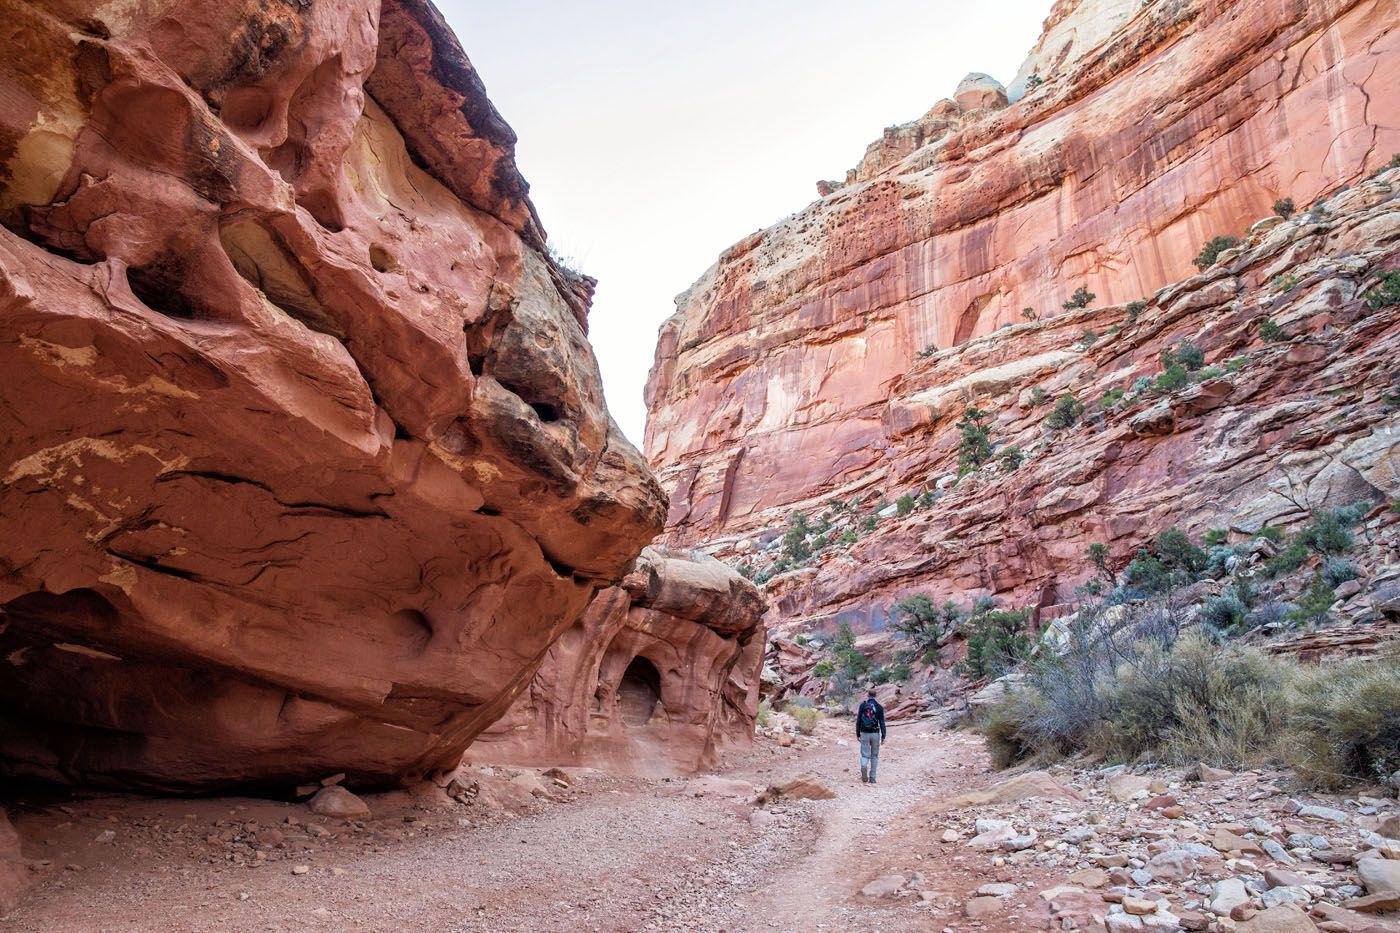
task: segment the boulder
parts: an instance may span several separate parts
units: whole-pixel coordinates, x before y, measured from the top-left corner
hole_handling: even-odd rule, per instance
[[[285,783],[290,775],[345,772],[352,787],[397,786],[452,765],[528,684],[550,645],[661,529],[666,502],[645,461],[611,421],[585,326],[592,282],[554,261],[515,162],[515,135],[489,101],[475,69],[434,7],[418,0],[344,0],[336,4],[230,2],[11,5],[0,89],[0,137],[10,141],[0,197],[0,413],[0,453],[1,657],[24,657],[0,678],[0,776],[194,794]]]
[[[309,809],[316,814],[330,817],[346,819],[365,819],[372,814],[367,804],[353,793],[338,785],[330,785],[319,790],[308,803]]]
[[[875,879],[863,886],[860,893],[864,897],[876,899],[880,898],[893,897],[903,890],[906,884],[906,878],[901,874],[890,874]]]
[[[969,111],[983,109],[1000,109],[1006,107],[1008,102],[1006,88],[989,75],[973,72],[964,77],[955,90],[953,98],[963,111]]]
[[[943,806],[948,809],[1018,802],[1024,800],[1038,798],[1082,802],[1083,798],[1077,791],[1059,784],[1045,771],[1031,771],[985,789],[968,792],[950,799]]]
[[[1283,905],[1264,910],[1250,918],[1239,922],[1235,928],[1238,933],[1315,933],[1317,926],[1303,910],[1293,905]]]

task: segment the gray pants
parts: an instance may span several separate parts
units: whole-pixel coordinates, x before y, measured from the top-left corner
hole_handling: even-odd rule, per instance
[[[875,781],[881,741],[881,735],[877,732],[859,734],[861,766],[863,772],[868,772],[868,776],[871,781]]]

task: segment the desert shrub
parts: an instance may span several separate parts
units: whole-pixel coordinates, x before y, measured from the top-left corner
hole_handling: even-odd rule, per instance
[[[1021,312],[1021,315],[1024,320],[1033,322],[1039,320],[1039,314],[1031,307],[1024,307]]]
[[[1225,544],[1228,540],[1229,532],[1227,528],[1210,528],[1203,537],[1202,542],[1206,547],[1214,547]]]
[[[1019,447],[1013,445],[1004,449],[999,456],[999,460],[1005,473],[1010,473],[1016,471],[1021,466],[1025,459],[1025,454]]]
[[[1138,605],[1122,624],[1112,626],[1093,616],[1073,626],[1064,653],[1031,663],[1024,688],[999,702],[987,720],[992,751],[1000,763],[1022,760],[1029,753],[1056,756],[1081,753],[1117,761],[1149,759],[1177,762],[1204,760],[1235,767],[1269,758],[1287,715],[1287,689],[1293,667],[1253,651],[1219,645],[1199,630],[1182,635],[1175,622],[1176,610],[1164,600]]]
[[[1190,380],[1189,373],[1185,366],[1173,361],[1153,382],[1151,387],[1156,393],[1168,394],[1182,388],[1188,384]]]
[[[1284,341],[1290,339],[1290,335],[1280,326],[1270,318],[1265,317],[1260,319],[1258,325],[1259,336],[1264,340],[1272,342]]]
[[[930,343],[917,353],[918,358],[925,359],[930,357],[938,353],[939,349],[937,345]]]
[[[761,728],[769,728],[771,724],[771,705],[770,701],[765,699],[760,702],[757,713],[756,721],[756,725]]]
[[[913,496],[909,494],[903,494],[896,501],[897,514],[900,516],[906,516],[913,512],[915,507],[915,500]]]
[[[1138,396],[1153,390],[1155,383],[1151,377],[1143,376],[1137,378],[1134,382],[1131,391],[1134,396]]]
[[[1394,270],[1383,273],[1380,277],[1379,283],[1367,292],[1365,298],[1367,306],[1372,310],[1379,310],[1386,307],[1400,305],[1400,270]]]
[[[1296,626],[1319,626],[1325,624],[1330,618],[1330,608],[1336,601],[1335,593],[1322,574],[1318,573],[1314,576],[1293,610],[1285,616],[1285,621]]]
[[[1051,413],[1044,421],[1045,426],[1053,430],[1065,430],[1077,423],[1084,410],[1084,405],[1073,394],[1065,393],[1057,399]]]
[[[789,519],[789,528],[783,539],[783,554],[792,565],[798,565],[810,558],[812,553],[806,538],[812,531],[807,514],[798,512]]]
[[[1081,333],[1079,342],[1082,349],[1087,349],[1097,342],[1099,335],[1091,329],[1085,328]]]
[[[848,623],[841,622],[832,645],[832,654],[837,667],[837,671],[852,679],[862,676],[870,670],[872,665],[870,660],[855,647],[855,636]]]
[[[1348,581],[1357,579],[1359,574],[1352,562],[1344,558],[1334,556],[1326,559],[1321,570],[1322,576],[1327,585],[1334,588]]]
[[[920,657],[929,658],[935,653],[940,643],[961,621],[962,613],[951,600],[938,606],[927,594],[919,593],[902,599],[893,606],[890,615],[890,628],[909,642],[913,651]]]
[[[962,434],[958,445],[960,473],[964,473],[974,470],[992,457],[993,451],[989,429],[985,422],[989,413],[971,406],[967,408],[957,426]]]
[[[793,639],[794,643],[800,646],[805,646],[811,643],[813,639],[810,635],[804,633],[796,634]]]
[[[1275,277],[1271,284],[1274,289],[1280,292],[1289,292],[1299,284],[1299,279],[1294,273],[1284,273]]]
[[[1026,630],[1030,610],[989,610],[974,613],[967,624],[967,657],[962,666],[965,673],[974,678],[1001,676],[1027,656],[1031,646],[1029,635]]]
[[[1241,241],[1238,237],[1217,235],[1207,242],[1193,262],[1202,273],[1215,264],[1220,254],[1239,245]]]
[[[906,681],[913,676],[912,666],[906,661],[901,660],[877,668],[870,676],[870,683],[880,685],[893,682],[897,683]]]
[[[834,540],[837,545],[848,546],[857,543],[859,539],[857,534],[852,529],[846,529]]]
[[[1178,364],[1191,372],[1199,370],[1204,366],[1205,358],[1203,350],[1197,345],[1188,341],[1181,341],[1173,347],[1165,349],[1160,353],[1160,360],[1165,370],[1169,370]]]
[[[1391,392],[1381,394],[1381,401],[1387,409],[1400,409],[1400,375],[1396,375]]]
[[[1377,658],[1357,658],[1322,664],[1313,670],[1302,672],[1295,680],[1290,721],[1288,758],[1303,778],[1318,786],[1338,787],[1356,780],[1375,780],[1400,768],[1400,643],[1391,642]]]
[[[1098,297],[1084,286],[1080,286],[1072,295],[1070,299],[1063,304],[1064,310],[1074,310],[1088,308]]]
[[[1117,405],[1124,398],[1126,394],[1124,390],[1119,389],[1107,391],[1100,399],[1099,402],[1100,407],[1106,409],[1110,409]]]
[[[878,523],[878,516],[874,514],[871,514],[864,519],[861,528],[867,533],[875,531]]]
[[[795,721],[798,731],[805,735],[812,735],[824,717],[820,711],[813,707],[797,707],[789,710]]]
[[[1351,529],[1362,520],[1370,508],[1369,503],[1362,501],[1347,507],[1320,510],[1314,513],[1312,521],[1299,532],[1299,540],[1322,555],[1337,555],[1345,553],[1352,548],[1354,541]]]
[[[1292,216],[1296,211],[1296,205],[1291,197],[1285,197],[1275,201],[1273,205],[1273,210],[1275,215],[1280,216],[1286,219]]]
[[[932,506],[938,500],[933,492],[925,490],[918,498],[916,504],[920,510],[926,509]]]
[[[830,660],[823,660],[816,663],[812,669],[812,675],[820,679],[827,679],[831,677],[835,670],[835,665]]]
[[[1126,319],[1128,323],[1134,322],[1148,306],[1147,300],[1135,300],[1127,304],[1125,308],[1126,312]]]
[[[1124,579],[1130,587],[1147,594],[1161,593],[1173,587],[1188,585],[1196,581],[1208,566],[1208,555],[1179,530],[1172,528],[1160,533],[1154,541],[1152,550],[1140,549],[1135,558],[1124,571]]]
[[[1033,91],[1044,83],[1044,79],[1037,74],[1031,74],[1026,80],[1025,84],[1027,91]]]
[[[1246,624],[1249,614],[1249,607],[1237,591],[1228,590],[1218,595],[1209,598],[1202,604],[1199,618],[1202,623],[1221,632],[1228,632],[1242,629]]]

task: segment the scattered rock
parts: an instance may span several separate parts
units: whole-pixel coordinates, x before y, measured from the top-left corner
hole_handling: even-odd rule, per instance
[[[866,884],[861,890],[861,896],[874,899],[896,896],[906,885],[906,878],[901,874],[890,874],[878,878]]]
[[[1002,897],[977,896],[968,901],[964,907],[965,915],[971,919],[980,919],[996,915],[1006,910],[1007,902]]]

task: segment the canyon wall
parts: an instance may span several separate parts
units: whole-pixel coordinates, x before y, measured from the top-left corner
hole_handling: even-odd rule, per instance
[[[0,66],[0,506],[0,775],[158,790],[201,791],[234,786],[282,788],[342,770],[358,786],[388,785],[454,762],[475,736],[504,713],[599,589],[615,584],[661,525],[665,502],[645,463],[611,423],[585,329],[590,284],[553,264],[513,156],[515,138],[438,12],[424,0],[47,2],[2,1],[8,26]]]
[[[1193,272],[1192,257],[1215,234],[1240,234],[1283,196],[1303,205],[1384,165],[1400,144],[1400,11],[1395,0],[1334,0],[1305,4],[1216,0],[1160,0],[1147,4],[1092,0],[1059,0],[1009,97],[978,75],[913,123],[888,129],[844,181],[820,183],[820,200],[730,248],[678,302],[678,312],[662,326],[647,394],[649,413],[645,450],[670,494],[667,540],[678,545],[729,544],[781,523],[790,512],[868,491],[896,495],[912,485],[907,461],[930,434],[904,430],[911,406],[898,403],[923,355],[962,346],[1024,321],[1023,310],[1052,319],[1077,288],[1087,287],[1105,307],[1143,298]],[[1034,348],[1023,345],[1004,354],[1008,365]],[[1026,90],[1031,74],[1044,82]]]
[[[579,765],[657,776],[683,774],[715,766],[725,749],[746,747],[752,740],[759,699],[759,676],[764,648],[763,601],[754,585],[717,560],[698,553],[648,547],[619,586],[604,591],[552,647],[542,668],[508,714],[480,737],[471,756],[494,763],[522,765]]]

